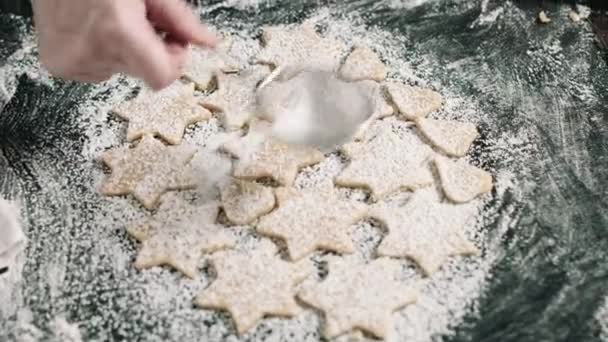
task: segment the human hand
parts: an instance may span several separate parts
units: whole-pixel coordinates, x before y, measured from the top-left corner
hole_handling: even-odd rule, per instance
[[[33,0],[35,26],[38,36],[40,58],[42,63],[53,75],[67,79],[86,82],[100,82],[120,72],[141,78],[154,89],[164,88],[180,76],[180,70],[187,57],[189,43],[213,48],[217,42],[217,38],[202,25],[189,7],[181,0]]]

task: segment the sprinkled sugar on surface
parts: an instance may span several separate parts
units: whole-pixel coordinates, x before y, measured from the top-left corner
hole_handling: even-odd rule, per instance
[[[207,202],[203,205],[189,203],[175,194],[168,194],[163,197],[163,202],[154,216],[140,222],[130,223],[127,228],[129,235],[141,242],[134,265],[138,269],[147,269],[160,266],[169,266],[179,271],[190,278],[195,278],[198,274],[199,262],[203,253],[210,253],[227,248],[235,247],[236,242],[229,230],[215,223],[219,212],[219,202]]]
[[[59,317],[78,327],[83,340],[121,339],[159,341],[227,340],[318,341],[322,321],[310,310],[291,320],[266,319],[253,333],[237,338],[234,334],[230,317],[223,313],[194,309],[191,300],[214,280],[213,270],[206,266],[200,278],[188,280],[162,267],[139,273],[131,266],[137,249],[124,230],[125,224],[141,217],[145,212],[132,198],[103,198],[96,192],[105,175],[97,159],[102,151],[125,142],[125,124],[108,116],[108,110],[130,96],[137,83],[119,76],[95,88],[43,82],[44,77],[16,79],[23,72],[40,75],[27,50],[19,50],[18,67],[1,67],[9,75],[2,83],[15,85],[16,91],[10,108],[20,109],[19,105],[38,105],[45,114],[61,111],[72,121],[42,122],[50,136],[61,128],[68,131],[65,139],[56,139],[44,151],[35,139],[26,141],[35,148],[4,149],[3,154],[15,160],[24,159],[31,162],[29,169],[33,176],[20,172],[14,176],[28,179],[18,183],[0,182],[0,189],[11,197],[22,197],[26,190],[37,194],[24,201],[25,223],[30,242],[25,258],[5,277],[0,278],[0,289],[12,288],[11,294],[0,296],[0,337],[6,333],[34,340],[55,338],[61,334],[50,322]],[[396,315],[396,340],[428,341],[453,336],[461,323],[473,319],[483,309],[480,302],[491,280],[490,271],[508,246],[513,246],[525,238],[513,233],[521,216],[521,202],[535,182],[528,176],[534,167],[529,162],[539,152],[531,142],[539,139],[537,131],[523,125],[517,129],[491,130],[494,117],[474,97],[464,93],[458,82],[474,74],[466,72],[476,60],[462,60],[445,68],[461,75],[458,81],[449,79],[446,71],[436,66],[437,55],[428,51],[438,40],[408,40],[418,33],[413,29],[401,35],[375,27],[365,27],[363,18],[340,18],[343,8],[337,7],[318,11],[302,10],[325,28],[326,33],[349,42],[363,42],[379,53],[387,64],[390,78],[432,88],[441,93],[445,101],[444,108],[430,117],[444,119],[457,119],[480,124],[481,137],[467,160],[492,171],[495,183],[493,198],[471,203],[483,209],[466,233],[483,251],[482,257],[469,259],[452,258],[424,287],[416,305],[410,306]],[[248,20],[254,9],[272,8],[274,1],[238,2],[236,13],[227,9],[235,1],[225,1],[201,10],[204,17],[215,17],[218,23],[224,22],[240,36],[253,37],[259,25]],[[339,154],[331,154],[324,162],[301,171],[295,183],[300,188],[318,186],[332,180],[349,162]],[[377,222],[370,220],[357,224],[353,237],[360,253],[370,258],[385,234]],[[215,145],[220,131],[216,119],[190,127],[185,140],[200,146]],[[40,98],[68,102],[75,96],[81,96],[73,108],[63,103],[52,110],[19,94],[34,90]],[[559,60],[563,52],[543,46],[530,54],[533,60]],[[596,182],[583,157],[575,155],[576,171],[588,185]],[[258,19],[266,23],[293,21],[293,16],[278,11]],[[254,245],[258,239],[243,227],[240,244],[244,249]],[[492,80],[485,73],[474,84],[487,91],[492,90]],[[369,194],[359,190],[339,190],[360,200],[369,200]],[[419,277],[411,264],[404,261],[404,276]],[[511,6],[506,4],[504,12],[516,18],[524,16]],[[388,1],[393,8],[409,8],[408,2]],[[533,115],[541,114],[532,102],[523,104]],[[580,94],[592,99],[595,95],[582,85]],[[243,48],[241,56],[254,56],[253,49]],[[477,5],[458,5],[455,11]],[[507,96],[519,93],[515,86]],[[583,72],[591,67],[582,63]],[[428,2],[417,2],[416,8]],[[85,143],[75,142],[81,136]]]
[[[289,257],[293,260],[300,260],[318,249],[344,253],[350,253],[354,252],[349,232],[351,226],[364,217],[367,212],[367,206],[355,200],[345,200],[338,197],[334,188],[330,187],[329,189],[319,189],[299,191],[285,188],[276,190],[278,208],[268,215],[262,218],[255,230],[264,235],[273,236],[284,240],[287,246]]]
[[[265,66],[255,66],[244,70],[236,74],[220,74],[216,76],[217,84],[217,90],[213,93],[203,99],[202,104],[208,108],[219,113],[224,127],[229,130],[237,130],[243,127],[253,115],[255,100],[255,88],[257,84],[267,76],[268,70]]]
[[[266,315],[285,317],[292,317],[303,311],[294,298],[299,284],[315,271],[310,261],[306,260],[296,263],[282,260],[276,246],[270,240],[264,240],[253,250],[230,250],[217,253],[210,257],[212,265],[216,267],[217,277],[210,287],[206,288],[195,300],[196,304],[204,308],[227,310],[235,323],[237,332],[242,335],[254,327]],[[244,263],[249,266],[243,268]]]
[[[90,125],[87,131],[88,140],[79,159],[86,161],[80,167],[81,171],[89,174],[92,182],[84,185],[90,189],[86,202],[98,207],[91,212],[95,225],[90,225],[100,241],[92,245],[92,266],[105,268],[109,274],[119,275],[121,281],[112,281],[115,286],[110,287],[90,285],[92,291],[103,291],[99,297],[117,305],[117,309],[106,309],[91,316],[85,308],[72,309],[70,313],[82,326],[84,339],[106,339],[110,332],[119,336],[139,336],[148,340],[161,340],[167,338],[174,340],[192,339],[196,336],[207,336],[210,340],[237,339],[232,329],[230,317],[222,313],[194,309],[191,304],[195,294],[212,282],[213,276],[206,267],[200,279],[189,280],[180,277],[166,269],[154,269],[139,273],[132,265],[135,244],[123,234],[125,224],[141,217],[144,212],[131,198],[101,198],[95,191],[105,176],[99,162],[95,160],[101,152],[112,146],[120,146],[124,138],[124,124],[114,119],[107,113],[109,108],[129,95],[135,84],[128,80],[116,79],[103,86],[112,94],[101,101],[92,100],[84,105],[79,115],[83,115],[82,125]],[[269,339],[318,340],[321,323],[318,318],[308,312],[300,317],[285,321],[275,319],[264,321],[252,334],[246,335],[242,339],[256,339],[265,336]],[[321,164],[304,170],[298,175],[297,186],[304,188],[326,184],[343,169],[348,162],[337,154],[332,154]],[[223,135],[217,121],[212,120],[190,127],[184,140],[202,147],[217,147]],[[357,225],[353,234],[361,252],[369,256],[383,236],[377,223],[363,222]],[[324,23],[331,22],[338,30],[349,23],[329,21],[329,14],[321,12],[314,20]],[[364,191],[341,189],[346,195],[361,200],[369,199]],[[87,288],[77,287],[75,295],[82,304],[96,299],[81,297],[88,295]],[[67,290],[64,277],[54,280],[60,294]],[[100,276],[90,275],[93,284],[103,282],[103,272]],[[194,165],[204,168],[205,158],[200,158]],[[121,320],[127,312],[136,320]],[[402,313],[396,316],[397,323],[402,321]],[[74,222],[83,220],[75,214]],[[117,291],[123,292],[119,297],[112,294]],[[158,323],[148,325],[146,321]],[[416,274],[410,270],[408,274]],[[260,238],[248,237],[255,240]]]
[[[475,166],[470,165],[465,161],[452,162],[446,158],[440,157],[435,157],[434,162],[435,168],[439,176],[443,192],[448,199],[455,203],[466,203],[478,196],[490,192],[493,187],[491,174]]]
[[[350,160],[350,164],[335,180],[337,185],[348,187],[363,187],[369,189],[376,200],[380,199],[399,190],[415,190],[432,184],[433,180],[428,161],[431,157],[433,151],[419,139],[415,132],[408,130],[404,130],[404,134],[400,135],[395,134],[390,127],[378,130],[378,134],[366,142],[360,142],[347,144],[342,147],[343,152]],[[401,127],[406,126],[399,121]]]
[[[179,81],[159,92],[155,92],[148,88],[144,88],[137,97],[114,108],[111,112],[128,121],[127,136],[127,141],[133,141],[140,138],[146,134],[152,134],[161,138],[172,145],[181,144],[186,126],[211,118],[211,113],[198,105],[194,93],[195,88],[194,84],[183,84]]]
[[[377,55],[370,49],[364,46],[355,47],[348,57],[347,57],[339,71],[340,77],[349,81],[370,80],[374,80],[379,82],[383,81],[386,76],[386,68]]]
[[[324,337],[333,338],[350,331],[354,328],[358,328],[377,337],[384,338],[392,330],[393,312],[415,302],[417,294],[417,285],[403,282],[401,265],[397,261],[386,258],[379,258],[366,263],[352,257],[334,258],[329,260],[330,274],[320,282],[306,284],[298,295],[302,300],[323,312],[325,316],[325,321],[323,331]]]
[[[313,165],[323,160],[323,154],[316,149],[308,146],[288,145],[270,137],[265,134],[265,129],[260,125],[255,125],[249,131],[246,136],[228,142],[222,146],[222,150],[234,156],[238,159],[234,167],[233,175],[237,178],[247,180],[257,180],[265,178],[270,178],[282,185],[289,186],[294,182],[299,170],[308,166]]]

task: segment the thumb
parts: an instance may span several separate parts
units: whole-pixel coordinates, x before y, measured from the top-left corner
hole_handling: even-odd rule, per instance
[[[214,47],[218,41],[217,37],[206,28],[195,15],[190,7],[182,0],[146,0],[147,13],[148,19],[152,22],[154,26],[175,38],[187,43],[190,42],[199,45]]]

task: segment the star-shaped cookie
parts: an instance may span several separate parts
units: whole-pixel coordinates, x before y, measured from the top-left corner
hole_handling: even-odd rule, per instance
[[[150,135],[146,135],[140,140],[135,148],[120,147],[106,152],[102,155],[102,160],[111,170],[111,174],[102,185],[100,193],[110,196],[126,195],[131,194],[148,209],[153,209],[161,195],[169,190],[175,190],[190,189],[196,187],[196,181],[188,164],[195,152],[193,148],[185,145],[175,146],[166,146],[161,142]]]
[[[432,119],[420,118],[416,120],[416,125],[421,133],[438,149],[449,156],[460,157],[465,156],[471,145],[478,135],[477,127],[471,123],[455,121],[438,120]]]
[[[386,84],[388,94],[397,108],[401,116],[408,120],[415,120],[418,118],[425,117],[429,114],[441,108],[443,100],[440,94],[429,89],[426,89],[393,82],[390,82]]]
[[[363,203],[353,200],[340,199],[333,187],[328,188],[300,191],[290,189],[280,188],[276,190],[278,207],[275,211],[261,218],[256,228],[259,233],[270,236],[281,238],[286,242],[289,254],[292,260],[299,260],[318,249],[322,249],[342,253],[352,253],[354,248],[350,232],[353,224],[362,219],[366,215],[368,207]]]
[[[318,283],[310,285],[306,284],[298,294],[298,298],[310,305],[324,312],[325,316],[324,337],[331,339],[356,328],[372,334],[383,339],[393,327],[393,316],[394,312],[414,302],[417,297],[417,286],[408,285],[398,277],[402,270],[399,262],[385,258],[376,259],[366,264],[353,258],[340,259],[336,258],[329,261],[329,272],[326,279]]]
[[[237,130],[241,128],[253,117],[255,108],[256,98],[256,86],[268,73],[268,67],[258,66],[251,69],[243,71],[237,74],[228,74],[218,73],[217,76],[218,89],[202,101],[203,106],[215,112],[218,112],[223,125],[227,130]]]
[[[436,189],[430,187],[415,192],[410,200],[403,206],[385,203],[379,203],[372,208],[369,215],[383,223],[389,231],[377,249],[378,255],[396,257],[407,257],[416,262],[427,275],[431,275],[439,269],[450,256],[463,255],[477,255],[478,249],[464,236],[464,229],[469,220],[476,214],[476,206],[455,205],[441,201]]]
[[[232,42],[230,39],[223,39],[214,50],[195,47],[190,48],[190,57],[183,68],[183,77],[195,83],[197,89],[203,91],[208,89],[211,84],[214,77],[220,72],[237,72],[239,68],[238,63],[229,57],[226,52],[230,49]]]
[[[131,225],[127,227],[128,233],[142,243],[135,262],[135,267],[141,270],[157,266],[167,265],[179,271],[188,277],[195,278],[198,264],[203,254],[234,246],[236,242],[234,237],[226,229],[214,223],[219,210],[219,204],[215,202],[202,205],[195,205],[187,202],[169,193],[162,198],[162,202],[156,214],[152,217]]]
[[[436,157],[434,162],[439,175],[444,193],[450,200],[456,203],[465,203],[470,201],[480,195],[490,192],[493,187],[493,183],[491,174],[481,169],[471,165],[464,161],[452,161],[446,158],[440,157]]]
[[[145,134],[157,135],[170,144],[175,145],[181,143],[185,129],[188,125],[208,119],[212,116],[210,112],[198,104],[194,94],[194,85],[177,82],[163,90],[156,92],[145,88],[137,97],[114,108],[113,112],[120,117],[129,121],[127,132],[127,140],[132,141],[140,138]]]
[[[241,251],[231,250],[218,252],[211,256],[211,261],[217,273],[217,279],[195,299],[195,304],[203,308],[211,309],[228,310],[236,324],[237,333],[243,334],[255,326],[257,322],[267,315],[290,317],[298,314],[301,310],[295,300],[298,285],[315,270],[308,261],[292,263],[281,260],[274,245],[268,241],[264,241],[260,247],[251,251]]]
[[[291,70],[291,73],[301,70],[309,69],[329,71],[334,71],[338,69],[345,46],[343,42],[334,39],[321,37],[316,31],[313,23],[309,22],[305,22],[298,26],[275,26],[263,28],[261,36],[263,47],[255,59],[259,63],[271,65],[277,68]]]
[[[343,80],[350,81],[354,81],[371,80],[379,82],[383,81],[386,77],[387,71],[385,66],[376,53],[366,46],[357,46],[346,59],[344,63],[340,68],[339,75]]]
[[[432,150],[427,146],[410,130],[406,131],[401,138],[389,128],[383,128],[376,136],[366,143],[353,143],[345,145],[342,150],[351,160],[350,164],[334,179],[337,185],[349,187],[362,187],[370,189],[375,199],[379,199],[391,193],[401,189],[408,189],[412,190],[432,184],[433,178],[428,161],[432,154]]]
[[[252,223],[259,217],[272,211],[275,206],[275,197],[273,189],[256,183],[238,180],[234,180],[222,186],[220,190],[222,206],[229,221],[238,225],[244,225]]]
[[[322,161],[324,157],[320,151],[309,147],[290,145],[280,142],[268,137],[259,129],[260,125],[252,125],[246,136],[228,142],[222,145],[221,149],[230,154],[238,158],[233,173],[234,177],[245,180],[256,180],[270,177],[282,185],[289,186],[293,184],[299,170],[305,167],[313,165]]]

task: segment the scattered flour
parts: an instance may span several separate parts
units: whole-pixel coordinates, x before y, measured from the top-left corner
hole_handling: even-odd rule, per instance
[[[397,9],[398,8],[412,9],[420,6],[433,1],[435,0],[392,0],[388,2],[390,7]]]
[[[91,180],[82,199],[92,208],[85,219],[95,225],[87,225],[76,215],[69,227],[93,227],[90,231],[77,233],[82,235],[70,238],[70,243],[89,244],[90,264],[83,270],[71,270],[64,260],[59,259],[55,277],[49,281],[57,285],[53,291],[55,299],[71,285],[82,293],[72,294],[82,306],[99,304],[98,300],[112,301],[112,306],[100,307],[95,316],[90,316],[85,308],[74,308],[73,314],[87,318],[77,326],[67,324],[60,314],[54,317],[54,331],[69,341],[92,335],[101,341],[116,336],[153,341],[181,341],[205,339],[211,341],[237,341],[263,339],[267,341],[279,341],[284,337],[300,341],[317,341],[323,321],[312,311],[308,310],[289,320],[271,319],[262,321],[255,331],[240,338],[234,334],[230,317],[224,313],[192,308],[192,299],[214,281],[214,273],[207,267],[198,279],[187,279],[165,269],[157,268],[136,273],[131,264],[136,251],[123,232],[126,224],[140,218],[146,213],[131,198],[105,198],[98,195],[97,188],[105,176],[98,159],[104,150],[122,145],[125,140],[126,124],[112,118],[108,110],[130,97],[138,82],[118,76],[97,87],[90,99],[84,99],[79,109],[82,128],[88,138],[79,156],[83,163],[73,167]],[[483,231],[484,224],[494,218],[495,213],[491,210],[478,215],[476,224],[469,226],[465,234],[484,250],[484,256],[476,259],[451,259],[423,286],[418,302],[395,315],[396,334],[388,340],[432,341],[439,335],[449,335],[466,315],[476,310],[476,300],[483,292],[496,248]],[[374,27],[366,27],[357,19],[338,19],[329,9],[314,13],[310,21],[326,26],[325,34],[335,39],[368,46],[379,54],[390,71],[388,78],[422,86],[431,86],[444,96],[444,108],[431,117],[445,119],[460,119],[477,123],[484,115],[471,100],[433,83],[423,65],[414,71],[410,59],[404,57],[400,47],[407,39]],[[199,153],[192,163],[200,168],[200,178],[212,179],[201,187],[202,194],[226,177],[226,163],[215,159],[213,151],[226,140],[216,118],[188,128],[184,140],[199,147]],[[295,185],[299,190],[328,184],[349,162],[334,152],[322,162],[306,168],[298,174]],[[22,299],[0,297],[0,313],[5,307],[8,314],[18,312],[16,332],[26,341],[40,339],[44,334],[33,324],[32,312],[22,306]],[[254,23],[238,23],[238,30],[230,30],[235,42],[229,54],[239,60],[249,61],[258,51],[253,39],[258,28]],[[356,225],[352,236],[359,253],[370,257],[384,235],[380,226],[375,221],[364,221]],[[511,137],[504,135],[487,140],[489,155],[510,158],[527,154],[525,138],[518,149],[512,150]],[[97,282],[92,285],[64,282],[66,272],[78,272],[78,279],[86,279],[85,273],[90,272],[93,280],[106,275],[96,270],[103,270],[122,280],[117,287],[105,288]],[[507,170],[492,170],[495,174],[497,197],[516,186],[514,175]],[[247,226],[237,229],[240,248],[253,249],[259,238]],[[249,9],[266,1],[225,1],[221,4],[199,9],[204,14],[223,5]],[[364,191],[343,189],[344,194],[361,201],[370,200]],[[419,279],[412,263],[402,260],[404,276]],[[393,1],[394,7],[415,7],[430,1]],[[483,208],[486,203],[483,198],[470,202],[473,207]],[[68,253],[68,243],[56,253]],[[209,165],[221,165],[217,173]],[[57,301],[56,306],[69,305]],[[62,186],[58,185],[57,193],[61,193]],[[103,94],[100,101],[96,94]]]
[[[7,58],[4,64],[0,66],[0,110],[12,98],[17,87],[17,78],[25,73],[32,78],[38,80],[42,83],[49,85],[53,84],[51,77],[41,66],[34,54],[37,48],[37,43],[36,38],[32,35],[26,35],[22,43],[22,47]]]
[[[51,323],[51,327],[54,333],[55,337],[55,341],[60,342],[82,342],[80,331],[78,325],[73,323],[69,323],[64,317],[60,316],[56,316]]]
[[[481,12],[478,18],[472,23],[471,22],[470,28],[474,28],[482,26],[488,26],[496,22],[499,16],[504,13],[504,7],[500,6],[488,11],[488,6],[489,0],[483,0],[481,4]]]

